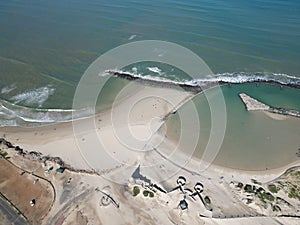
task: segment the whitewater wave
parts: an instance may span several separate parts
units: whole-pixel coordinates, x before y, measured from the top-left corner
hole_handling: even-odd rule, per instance
[[[209,75],[200,79],[182,80],[175,80],[164,77],[149,75],[140,74],[119,70],[108,70],[104,73],[99,76],[109,76],[111,75],[128,79],[141,80],[159,83],[164,83],[182,86],[193,87],[197,87],[202,88],[200,87],[208,86],[213,83],[223,83],[238,84],[256,82],[273,82],[279,84],[296,87],[300,88],[300,78],[293,76],[285,74],[271,73],[259,73],[261,72],[253,73],[238,72],[234,73],[224,73]]]
[[[12,84],[7,86],[2,88],[1,90],[1,94],[7,94],[11,92],[12,91],[17,88],[16,84]]]
[[[41,87],[34,90],[29,90],[25,92],[18,94],[10,98],[11,99],[9,100],[14,102],[14,104],[22,103],[28,105],[32,105],[36,104],[38,107],[42,107],[43,103],[49,98],[49,96],[53,95],[56,89],[50,86],[43,86],[45,87]]]
[[[147,67],[148,70],[155,73],[160,74],[162,73],[162,70],[160,68],[156,67]]]
[[[35,103],[41,106],[54,91],[54,88],[47,86],[19,94],[11,98],[13,102],[2,100],[0,98],[0,126],[41,126],[55,123],[71,121],[73,120],[91,116],[95,113],[93,108],[75,109],[77,110],[69,109],[50,109],[30,108],[14,104],[16,103],[23,102],[32,104]],[[210,75],[201,79],[187,80],[172,80],[174,76],[170,75],[169,78],[158,76],[137,74],[133,68],[133,73],[119,70],[111,70],[107,71],[103,74],[99,74],[99,76],[115,76],[134,80],[138,79],[140,80],[154,82],[159,85],[159,84],[167,86],[170,85],[178,85],[182,87],[192,88],[192,90],[200,90],[206,86],[212,86],[209,84],[220,83],[230,83],[235,84],[257,82],[273,82],[279,84],[291,86],[298,88],[300,88],[300,78],[284,74],[247,73],[227,73],[212,75]],[[39,92],[41,96],[37,96]],[[10,90],[8,88],[4,90]]]
[[[21,106],[16,105],[11,103],[4,100],[0,100],[0,126],[19,126],[26,127],[39,126],[51,124],[55,123],[71,121],[75,119],[78,119],[91,116],[94,112],[92,108],[86,108],[74,110],[72,109],[42,109],[32,108]]]

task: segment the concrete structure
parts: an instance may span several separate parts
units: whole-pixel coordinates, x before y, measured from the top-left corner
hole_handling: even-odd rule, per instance
[[[257,110],[268,111],[270,108],[271,107],[265,104],[260,102],[244,93],[240,93],[239,95],[242,100],[244,103],[248,111],[253,111]]]
[[[65,168],[61,167],[57,169],[56,170],[57,175],[58,174],[62,174],[64,172]]]
[[[182,176],[179,176],[177,180],[177,184],[181,186],[184,186],[186,183],[186,178]]]
[[[199,182],[195,184],[197,185],[194,186],[194,190],[198,193],[204,192],[203,191],[204,188],[203,185]]]
[[[266,111],[272,113],[291,116],[297,117],[300,117],[300,111],[294,110],[293,109],[277,108],[269,106],[251,97],[244,93],[240,93],[239,95],[242,100],[244,103],[248,111]]]

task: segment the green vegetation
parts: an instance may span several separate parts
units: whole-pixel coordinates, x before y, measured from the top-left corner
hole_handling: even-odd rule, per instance
[[[249,183],[244,185],[240,182],[235,186],[243,190],[247,193],[252,194],[261,201],[262,205],[265,209],[271,205],[271,209],[275,212],[280,212],[281,210],[280,206],[283,204],[291,207],[292,205],[287,201],[277,196],[278,191],[283,192],[291,199],[295,199],[300,201],[300,168],[290,169],[286,172],[280,177],[271,183],[267,185],[263,185],[259,182],[254,179],[250,179],[254,184]],[[249,204],[253,200],[247,199],[246,203]]]
[[[153,192],[149,192],[150,199],[151,198],[155,197],[154,196],[154,193]]]
[[[144,189],[143,194],[145,197],[148,197],[149,191],[145,190]]]
[[[266,193],[263,193],[264,198],[270,201],[274,201],[275,200],[274,196],[270,193],[268,192],[264,192]]]
[[[278,185],[282,187],[284,186],[284,183],[281,181],[277,181]]]
[[[275,186],[277,185],[273,184],[269,184],[268,186],[268,190],[273,193],[279,193],[277,192],[281,189]]]
[[[253,193],[254,191],[253,187],[251,186],[253,185],[246,184],[244,188],[245,192],[249,193]]]
[[[274,205],[272,208],[273,211],[276,212],[277,212],[281,211],[281,209],[278,205]]]
[[[253,200],[251,199],[247,199],[246,204],[249,204],[253,202]]]
[[[300,200],[300,187],[295,186],[297,185],[292,185],[294,186],[290,187],[288,195],[289,198],[292,198]]]
[[[300,171],[296,171],[292,174],[298,179],[300,179]]]
[[[133,196],[137,196],[140,192],[140,190],[138,186],[134,186],[133,191]]]
[[[152,198],[154,197],[154,193],[150,191],[146,190],[144,190],[143,193],[144,197],[148,197],[148,195],[151,199]]]
[[[258,180],[252,179],[250,180],[255,184],[261,185],[263,183],[256,181]]]
[[[300,200],[300,172],[299,168],[297,169],[291,169],[286,172],[283,176],[284,180],[280,180],[275,182],[275,184],[270,184],[268,187],[268,188],[272,193],[276,193],[280,190],[284,191],[288,196],[290,198]]]
[[[148,197],[153,198],[154,197],[154,193],[152,191],[145,190],[143,191],[143,195],[144,197]],[[134,186],[133,191],[133,196],[136,196],[141,192],[139,187],[138,186]]]
[[[275,199],[273,195],[271,193],[267,192],[257,192],[257,196],[262,202],[266,202],[266,200],[270,201],[274,201]]]
[[[209,197],[207,195],[204,199],[205,203],[206,201],[206,204],[210,205],[208,204],[211,204],[211,201]]]

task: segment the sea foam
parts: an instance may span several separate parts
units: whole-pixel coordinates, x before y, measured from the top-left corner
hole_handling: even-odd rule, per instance
[[[14,102],[14,104],[22,103],[28,105],[38,104],[38,107],[42,107],[43,103],[49,98],[49,96],[53,95],[56,89],[50,86],[43,86],[45,87],[41,87],[34,90],[27,90],[27,91],[16,95],[10,98],[11,99],[9,100]]]

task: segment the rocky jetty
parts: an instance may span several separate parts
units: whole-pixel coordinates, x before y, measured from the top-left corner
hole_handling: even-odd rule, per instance
[[[292,116],[296,117],[300,117],[300,112],[296,110],[281,108],[272,107],[261,102],[255,99],[244,93],[240,93],[239,96],[241,98],[245,105],[248,111],[265,111],[277,114]]]
[[[271,107],[251,97],[244,93],[240,93],[239,95],[242,100],[244,103],[248,111],[260,110],[261,111],[268,111],[270,108]]]

